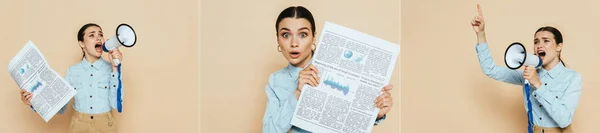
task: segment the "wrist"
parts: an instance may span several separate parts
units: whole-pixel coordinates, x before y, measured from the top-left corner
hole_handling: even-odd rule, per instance
[[[383,115],[378,115],[376,119],[377,120],[379,120],[383,118],[386,114],[381,114]]]
[[[297,88],[294,92],[294,94],[296,97],[298,99],[300,95],[301,91],[300,92]]]
[[[538,83],[533,84],[534,88],[537,89],[540,87],[541,87],[541,83],[540,82],[536,82]]]
[[[486,36],[485,32],[483,31],[477,33],[478,44],[482,44],[487,43]]]

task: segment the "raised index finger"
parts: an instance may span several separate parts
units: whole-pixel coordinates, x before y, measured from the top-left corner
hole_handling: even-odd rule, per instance
[[[480,4],[477,4],[478,11],[478,15],[481,16],[482,16],[482,12]]]

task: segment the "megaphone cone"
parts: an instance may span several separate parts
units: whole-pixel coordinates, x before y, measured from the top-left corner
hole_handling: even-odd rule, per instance
[[[537,68],[541,67],[542,63],[542,59],[537,56],[532,54],[527,53],[525,48],[524,45],[518,42],[515,42],[510,45],[509,46],[505,52],[505,63],[509,69],[517,69],[523,66],[524,65],[533,66]]]
[[[127,47],[131,47],[134,46],[137,40],[137,37],[135,32],[131,26],[125,23],[121,24],[117,27],[115,36],[112,37],[105,42],[102,46],[103,51],[106,52],[116,49],[121,46]],[[114,65],[117,66],[121,63],[118,59],[113,59]]]

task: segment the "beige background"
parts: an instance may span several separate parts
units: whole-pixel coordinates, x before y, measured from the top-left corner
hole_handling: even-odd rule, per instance
[[[477,41],[476,36],[470,25],[470,20],[477,14],[476,1],[416,0],[402,0],[402,26],[402,93],[402,132],[406,133],[429,132],[471,132],[476,133],[485,132],[489,133],[526,132],[526,124],[527,120],[523,102],[521,86],[512,85],[494,80],[484,75],[480,68],[475,49]],[[573,126],[576,132],[588,133],[597,132],[597,124],[600,119],[598,98],[600,82],[597,82],[600,64],[597,60],[600,55],[600,47],[597,43],[600,19],[600,1],[590,0],[581,1],[533,0],[524,1],[520,0],[501,1],[481,0],[491,54],[498,65],[505,66],[503,62],[504,51],[511,42],[518,41],[523,42],[528,50],[533,50],[533,35],[537,28],[548,25],[555,26],[561,30],[564,39],[563,56],[566,63],[581,74],[583,79],[583,92],[573,122]]]
[[[270,74],[286,66],[288,62],[277,50],[275,21],[279,13],[284,9],[293,5],[301,5],[307,7],[313,14],[316,20],[317,32],[321,32],[325,20],[334,22],[398,44],[400,40],[399,27],[399,0],[389,0],[376,2],[368,1],[345,1],[341,0],[327,1],[310,0],[306,1],[282,1],[278,0],[250,1],[217,0],[211,1],[203,0],[200,7],[201,25],[201,81],[201,132],[262,132],[262,121],[266,104],[266,95],[264,90]],[[399,69],[401,65],[397,62],[391,84],[395,85],[393,92],[394,101],[395,105],[388,115],[388,119],[381,125],[374,128],[373,132],[388,133],[399,132],[400,98]]]
[[[70,105],[65,115],[57,115],[46,124],[39,116],[22,103],[19,96],[19,90],[14,81],[6,71],[9,62],[24,45],[28,40],[32,40],[45,55],[51,67],[63,76],[68,67],[79,62],[81,58],[81,51],[77,44],[76,35],[80,27],[89,22],[94,22],[102,26],[106,38],[113,36],[117,25],[121,23],[128,23],[136,30],[138,37],[138,41],[134,48],[121,48],[124,58],[123,65],[125,97],[124,112],[116,115],[120,132],[130,133],[143,132],[198,132],[198,83],[198,40],[198,5],[196,0],[172,2],[135,0],[136,1],[81,1],[77,0],[55,1],[14,1],[2,0],[0,3],[1,33],[0,65],[4,72],[0,77],[0,84],[4,85],[0,88],[0,132],[6,133],[13,132],[39,132],[62,133],[67,131],[71,115],[74,111]]]

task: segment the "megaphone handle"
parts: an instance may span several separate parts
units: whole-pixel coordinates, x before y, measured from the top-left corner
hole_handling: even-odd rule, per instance
[[[120,60],[115,58],[114,60],[113,58],[113,63],[115,66],[119,66],[120,62]]]
[[[529,80],[525,79],[524,84],[529,85]],[[532,65],[528,65],[526,66],[530,66]]]

